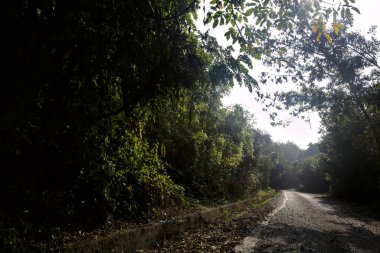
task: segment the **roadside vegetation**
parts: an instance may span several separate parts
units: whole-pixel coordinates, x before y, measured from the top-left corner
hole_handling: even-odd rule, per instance
[[[294,1],[211,1],[205,6],[199,1],[96,1],[28,1],[8,1],[3,5],[1,31],[3,35],[0,104],[0,252],[50,252],[62,244],[62,233],[95,229],[111,220],[122,220],[128,222],[146,222],[164,210],[176,210],[195,203],[231,201],[253,195],[270,186],[279,188],[297,185],[312,191],[329,190],[340,195],[373,201],[380,193],[379,127],[380,123],[379,105],[380,96],[378,56],[379,42],[373,37],[369,38],[346,31],[351,22],[352,12],[358,11],[350,0],[336,8],[322,8],[317,0],[301,3]],[[248,73],[254,64],[253,59],[262,59],[269,65],[277,64],[296,76],[294,81],[301,87],[298,93],[278,94],[283,107],[295,108],[294,115],[317,109],[322,116],[324,136],[320,144],[312,144],[306,152],[291,144],[275,144],[269,135],[255,127],[252,115],[239,106],[223,107],[220,99],[235,85],[243,85],[263,100],[258,81]],[[197,31],[194,21],[200,13],[204,14],[203,22],[215,28],[226,26],[227,47],[221,47],[213,37]],[[303,67],[294,55],[311,59]],[[315,82],[328,79],[329,85],[321,89]],[[277,39],[273,38],[273,30],[282,31]],[[331,28],[326,29],[328,19],[334,19]],[[302,74],[308,74],[311,79],[305,79]]]
[[[308,151],[302,152],[290,142],[282,147],[281,153],[288,165],[284,171],[281,183],[293,187],[300,185],[310,191],[326,191],[338,196],[350,199],[378,203],[380,191],[380,91],[379,80],[380,68],[378,63],[380,48],[380,42],[376,37],[376,28],[374,27],[365,35],[354,32],[346,32],[335,38],[333,45],[321,44],[314,46],[313,38],[303,38],[294,40],[290,52],[275,56],[271,55],[265,62],[270,66],[274,60],[281,61],[284,69],[292,76],[292,80],[297,86],[297,90],[286,92],[279,92],[275,95],[278,102],[273,102],[272,105],[279,104],[284,108],[292,110],[292,114],[304,117],[310,111],[317,111],[322,119],[321,138],[320,143],[310,145]],[[277,40],[278,45],[289,45],[289,39],[283,36],[284,40]],[[287,76],[275,79],[279,83],[285,83]],[[301,23],[300,30],[304,29],[306,25]]]

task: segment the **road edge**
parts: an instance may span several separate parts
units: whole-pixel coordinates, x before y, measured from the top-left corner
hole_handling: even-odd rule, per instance
[[[161,223],[155,223],[148,226],[132,229],[120,231],[104,237],[96,239],[90,239],[76,242],[65,245],[59,252],[70,253],[85,253],[96,252],[100,253],[117,252],[122,252],[126,253],[130,252],[134,252],[139,249],[145,249],[154,246],[158,243],[170,238],[174,235],[182,234],[186,231],[198,228],[215,221],[227,212],[231,212],[243,209],[250,205],[259,203],[265,201],[274,197],[273,193],[269,193],[264,195],[258,196],[248,199],[210,209],[206,211],[189,214],[178,219],[166,221]]]
[[[261,239],[259,239],[261,234],[264,227],[267,226],[272,217],[286,206],[288,199],[286,191],[281,191],[281,195],[280,196],[282,199],[281,204],[276,207],[273,211],[269,213],[261,223],[252,230],[251,235],[244,238],[242,243],[238,245],[234,248],[234,252],[239,253],[248,253],[253,251],[256,246],[257,242]]]

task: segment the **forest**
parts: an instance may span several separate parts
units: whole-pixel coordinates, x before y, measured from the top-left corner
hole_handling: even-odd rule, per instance
[[[17,0],[4,2],[1,12],[1,32],[2,36],[0,81],[2,85],[0,95],[0,252],[49,252],[40,243],[52,240],[57,229],[70,231],[79,227],[92,228],[104,223],[110,216],[129,221],[147,220],[161,210],[187,205],[193,201],[208,202],[242,199],[268,187],[277,189],[294,188],[311,192],[325,192],[347,199],[378,203],[380,192],[380,66],[378,62],[380,47],[375,28],[365,34],[351,31],[353,13],[358,11],[353,0],[345,1],[338,7],[325,7],[318,1],[260,0],[224,0],[220,1],[178,0],[102,1]],[[255,126],[253,115],[238,105],[225,108],[221,99],[228,94],[234,85],[244,86],[260,100],[270,100],[269,106],[292,111],[293,117],[300,117],[310,111],[317,111],[322,119],[321,140],[303,151],[293,143],[275,143],[269,134]],[[271,79],[283,85],[292,80],[298,89],[278,93],[272,98],[266,98],[259,88]],[[226,27],[225,37],[229,45],[223,48],[210,34],[198,32],[195,20],[200,20],[211,29]],[[251,76],[250,70],[258,59],[284,75],[264,75],[258,79]]]

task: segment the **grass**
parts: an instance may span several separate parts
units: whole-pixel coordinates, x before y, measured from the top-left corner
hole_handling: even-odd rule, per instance
[[[262,189],[258,191],[257,196],[263,196],[277,192],[277,191],[271,188],[266,188],[268,189]]]
[[[278,196],[279,196],[279,192],[273,189],[269,188],[270,189],[260,190],[257,195],[262,197],[264,196],[268,196],[270,197],[264,200],[260,200],[256,201],[242,210],[231,213],[225,210],[222,217],[225,220],[238,219],[246,215],[246,212],[251,210],[253,209],[257,209],[264,206],[269,204],[272,199]]]
[[[257,208],[267,204],[276,196],[272,196],[274,197],[271,197],[263,201],[256,204],[252,204],[253,209],[254,208]]]

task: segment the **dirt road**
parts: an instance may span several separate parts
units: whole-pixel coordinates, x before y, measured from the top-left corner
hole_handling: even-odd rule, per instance
[[[235,248],[235,252],[380,252],[380,222],[370,219],[358,218],[358,215],[348,214],[342,205],[320,195],[302,193],[294,191],[283,191],[280,198],[278,200],[277,207],[271,214],[269,218],[260,225],[254,229],[252,235],[244,239],[243,243]]]

